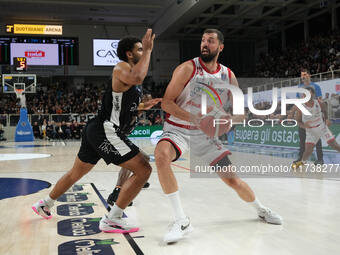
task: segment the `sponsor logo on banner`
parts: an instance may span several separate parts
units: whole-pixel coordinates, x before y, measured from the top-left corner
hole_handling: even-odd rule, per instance
[[[45,52],[40,50],[36,51],[25,51],[25,57],[30,58],[34,57],[38,57],[42,58],[45,57]]]
[[[91,207],[95,205],[94,203],[79,203],[75,204],[66,204],[57,206],[57,214],[63,216],[75,216],[88,215],[93,213],[94,211],[93,207]]]
[[[336,93],[339,94],[340,94],[340,83],[335,85]]]
[[[65,254],[87,254],[108,255],[113,255],[115,254],[112,248],[112,245],[118,244],[120,243],[113,240],[115,239],[98,240],[100,239],[83,239],[81,240],[75,240],[64,243],[59,245],[58,248],[58,255]]]
[[[17,134],[20,135],[29,135],[32,133],[29,131],[25,131],[27,132],[23,131],[17,131]]]
[[[118,58],[117,51],[118,44],[119,40],[99,39],[93,39],[93,62],[95,66],[113,66],[120,62],[120,59]]]
[[[280,126],[274,126],[274,127],[267,125],[260,127],[255,128],[245,127],[238,125],[235,129],[235,142],[248,143],[260,145],[266,145],[279,146],[292,147],[299,148],[299,138],[298,127],[295,127],[288,130]],[[338,139],[340,139],[340,124],[332,124],[329,128],[333,134]],[[326,149],[333,150],[327,143],[323,141],[323,148]]]
[[[62,202],[77,202],[84,201],[88,200],[87,193],[65,193],[57,199],[57,201]]]
[[[68,219],[60,221],[57,224],[57,232],[59,235],[66,236],[87,236],[96,234],[102,232],[99,228],[99,222],[102,218],[74,218],[72,219]]]
[[[155,126],[138,126],[133,130],[129,136],[130,137],[146,137],[157,136],[160,134],[158,133],[159,132],[155,133],[156,131],[162,131],[163,127],[159,125]]]
[[[44,65],[59,65],[59,47],[57,43],[10,43],[10,49],[12,58],[11,59],[11,65],[15,64],[14,63],[14,59],[17,58],[26,57],[27,62],[27,66]]]
[[[157,144],[160,139],[161,135],[163,134],[163,130],[157,130],[153,132],[150,137],[152,145],[153,144]]]

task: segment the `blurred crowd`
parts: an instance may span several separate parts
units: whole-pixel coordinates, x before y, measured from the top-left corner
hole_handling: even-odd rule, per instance
[[[61,121],[63,122],[58,122],[43,120],[42,124],[37,122],[37,121],[32,124],[33,133],[35,138],[38,139],[59,140],[74,139],[79,140],[81,137],[81,132],[83,128],[85,125],[84,121],[79,123],[76,121],[69,122]]]
[[[101,96],[106,86],[100,87],[87,84],[79,88],[70,86],[53,86],[49,87],[45,86],[41,87],[35,94],[26,94],[26,102],[28,114],[54,114],[77,113],[96,113],[97,111]],[[0,101],[0,114],[18,114],[21,109],[15,94],[2,94],[2,98]]]
[[[40,87],[35,94],[26,94],[26,103],[28,114],[61,114],[76,113],[87,114],[91,113],[96,114],[101,104],[101,99],[106,88],[106,84],[99,86],[91,84],[86,84],[78,87],[65,84],[57,86],[46,86]],[[15,94],[1,94],[0,105],[0,114],[20,114],[20,104],[19,104]],[[149,80],[142,87],[144,93],[149,93],[154,98],[163,96],[167,83],[155,84],[153,81]]]
[[[256,66],[256,76],[261,77],[275,78],[278,77],[298,77],[299,75],[301,65],[310,70],[311,74],[325,72],[340,69],[340,31],[335,31],[326,36],[317,36],[311,37],[307,44],[303,41],[292,47],[288,47],[285,51],[280,51],[278,50],[270,52],[267,54],[262,54],[259,61]]]
[[[320,99],[327,104],[328,112],[329,118],[332,119],[340,118],[340,95],[333,93],[334,94],[325,93],[324,97]],[[248,108],[246,108],[246,113],[247,119],[260,119],[264,121],[264,120],[269,119],[275,119],[279,120],[276,123],[281,121],[285,119],[287,119],[287,116],[283,115],[281,115],[281,102],[279,101],[276,109],[274,113],[269,115],[254,115],[254,114],[250,112]],[[267,102],[263,101],[265,102],[261,102],[254,105],[255,109],[260,110],[266,110],[271,108],[272,104],[272,102]],[[289,118],[293,118],[289,115],[292,105],[287,105],[287,107],[288,118]],[[271,121],[267,121],[264,123],[271,124]]]

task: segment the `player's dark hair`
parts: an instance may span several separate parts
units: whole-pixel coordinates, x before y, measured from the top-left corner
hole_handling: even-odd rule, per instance
[[[217,37],[221,44],[225,43],[224,42],[224,37],[221,31],[217,29],[210,28],[206,28],[208,29],[205,29],[203,33],[205,34],[206,33],[213,33],[217,34]]]
[[[128,51],[132,51],[136,43],[141,42],[143,42],[139,38],[131,36],[128,36],[123,38],[119,41],[117,50],[117,54],[120,60],[127,62],[128,60],[126,52]]]
[[[300,72],[305,72],[309,74],[310,76],[310,71],[306,68],[301,68]]]

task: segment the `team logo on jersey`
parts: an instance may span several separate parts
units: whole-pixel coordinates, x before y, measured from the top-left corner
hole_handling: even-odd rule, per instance
[[[222,72],[221,74],[221,78],[224,82],[227,78],[227,77],[226,73]]]
[[[120,110],[119,109],[119,96],[115,96],[114,104],[115,110],[116,111]]]
[[[99,145],[99,149],[103,152],[107,154],[114,153],[116,155],[120,155],[118,151],[116,150],[115,149],[110,142],[106,139]]]
[[[132,112],[137,111],[138,107],[138,105],[134,102],[131,107],[130,110]]]

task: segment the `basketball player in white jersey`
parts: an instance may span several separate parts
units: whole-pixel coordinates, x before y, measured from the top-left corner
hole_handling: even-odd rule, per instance
[[[313,87],[305,87],[311,92],[311,98],[308,102],[304,104],[305,106],[312,115],[307,115],[303,114],[299,109],[297,112],[296,119],[298,123],[299,127],[306,129],[306,135],[305,150],[302,157],[302,161],[297,162],[292,166],[295,168],[304,165],[305,161],[309,158],[312,153],[316,143],[322,138],[328,143],[330,147],[340,152],[340,145],[336,141],[334,136],[328,127],[331,123],[328,117],[327,108],[324,103],[319,100],[320,99],[315,99],[315,91]]]
[[[155,159],[159,178],[163,191],[169,199],[175,215],[175,221],[163,238],[166,243],[176,242],[193,230],[189,219],[183,210],[179,194],[176,178],[171,168],[171,162],[176,161],[183,153],[189,149],[189,137],[194,137],[191,142],[199,141],[199,145],[190,147],[191,153],[204,159],[206,165],[219,165],[225,166],[232,165],[227,155],[231,153],[226,149],[222,149],[218,144],[209,141],[197,127],[200,117],[192,114],[188,108],[188,101],[190,101],[190,96],[189,85],[200,79],[204,78],[239,86],[235,76],[231,70],[217,62],[219,54],[223,49],[224,38],[222,33],[216,29],[206,29],[203,34],[200,47],[201,55],[200,57],[183,63],[176,68],[163,98],[162,105],[162,109],[167,112],[168,116],[164,125],[164,132],[155,150]],[[238,177],[227,177],[220,176],[223,181],[237,192],[240,198],[256,209],[258,215],[268,223],[277,224],[282,224],[282,218],[278,215],[262,205],[248,185]]]

